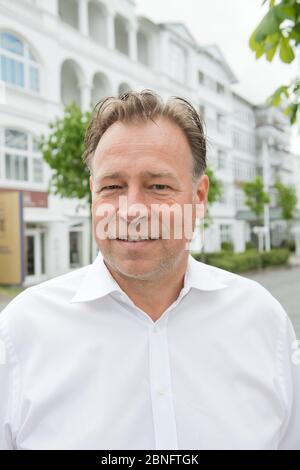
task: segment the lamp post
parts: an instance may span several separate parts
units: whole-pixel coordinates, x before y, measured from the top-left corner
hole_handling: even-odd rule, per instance
[[[262,150],[263,160],[263,173],[264,191],[269,194],[270,176],[270,167],[269,156],[268,143],[266,139],[263,139],[263,146]],[[264,216],[265,238],[265,251],[270,251],[271,247],[270,236],[270,214],[269,203],[264,205]]]

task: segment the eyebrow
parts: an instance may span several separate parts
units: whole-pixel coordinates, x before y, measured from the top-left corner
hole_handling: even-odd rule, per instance
[[[176,181],[178,181],[178,180],[175,175],[168,171],[162,171],[156,172],[148,171],[149,170],[141,172],[141,176],[145,177],[146,178],[170,178]],[[113,179],[118,179],[123,178],[123,177],[128,175],[128,173],[116,172],[106,172],[101,175],[96,179],[98,180]]]

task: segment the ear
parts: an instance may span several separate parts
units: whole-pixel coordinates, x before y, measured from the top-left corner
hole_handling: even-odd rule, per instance
[[[91,174],[89,180],[89,185],[91,193],[93,192],[93,179]]]
[[[196,185],[196,195],[197,203],[202,203],[206,206],[207,205],[209,188],[209,177],[205,174],[204,173],[199,179]]]

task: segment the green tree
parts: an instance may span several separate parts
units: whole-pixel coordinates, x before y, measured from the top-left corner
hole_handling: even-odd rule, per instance
[[[213,171],[210,167],[207,167],[205,173],[209,178],[209,184],[208,203],[208,207],[206,211],[206,214],[204,226],[208,227],[212,220],[209,210],[209,206],[210,207],[217,201],[221,198],[223,190],[223,185],[221,181],[217,179]]]
[[[223,185],[221,181],[217,179],[211,167],[207,167],[205,173],[209,178],[208,206],[206,210],[203,226],[200,226],[200,230],[207,228],[212,222],[212,218],[209,209],[215,202],[219,200],[222,194],[223,190]],[[201,261],[205,263],[205,247],[202,243],[201,252]]]
[[[262,179],[259,175],[253,181],[244,183],[242,187],[246,197],[245,203],[249,208],[256,216],[256,221],[257,225],[262,225],[262,218],[264,210],[264,205],[270,202],[269,195],[264,191],[264,187]]]
[[[90,112],[83,113],[79,107],[73,102],[65,108],[64,115],[58,118],[49,125],[50,129],[50,133],[46,138],[43,134],[40,144],[43,157],[53,171],[51,176],[49,191],[62,197],[85,199],[90,203],[91,199],[89,187],[89,172],[83,161],[82,157],[84,150],[84,138],[90,117]]]
[[[296,189],[293,187],[284,185],[279,179],[275,184],[275,187],[277,192],[276,196],[277,200],[277,204],[281,210],[282,217],[287,223],[286,239],[288,240],[291,232],[291,228],[292,222],[294,218],[295,208],[296,210],[298,199],[297,201]]]
[[[264,0],[263,4],[268,3],[268,11],[251,35],[249,42],[250,48],[255,52],[257,60],[263,56],[271,62],[278,51],[280,59],[285,63],[289,64],[295,60],[300,46],[300,4],[299,0]],[[268,99],[268,103],[274,106],[279,106],[283,101],[284,111],[289,118],[292,125],[296,122],[300,111],[300,80],[298,76],[288,84],[279,86]]]
[[[55,119],[55,121],[49,124],[50,131],[47,136],[42,135],[40,143],[40,147],[43,158],[48,164],[52,170],[52,174],[49,185],[49,192],[62,197],[84,199],[91,206],[91,196],[89,186],[89,172],[83,161],[82,157],[84,150],[84,136],[92,113],[88,112],[83,113],[76,103],[72,103],[65,108],[63,116]],[[92,261],[92,232],[91,230],[90,245],[89,249],[90,255],[90,261]],[[90,212],[90,224],[91,222],[91,210]]]

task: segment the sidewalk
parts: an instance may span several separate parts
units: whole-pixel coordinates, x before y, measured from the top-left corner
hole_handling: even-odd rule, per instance
[[[298,256],[292,255],[289,260],[289,264],[292,266],[300,266],[300,256]]]

